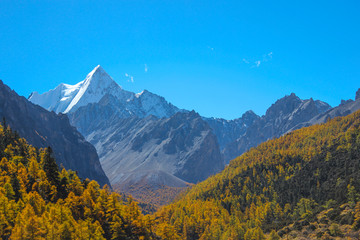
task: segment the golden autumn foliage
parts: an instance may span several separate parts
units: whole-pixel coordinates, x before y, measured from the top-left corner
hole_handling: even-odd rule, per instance
[[[0,234],[3,239],[136,239],[159,239],[152,230],[154,220],[148,216],[142,215],[138,206],[132,199],[124,200],[122,196],[113,192],[105,185],[102,189],[96,181],[81,180],[74,171],[62,169],[61,172],[51,154],[51,149],[37,149],[27,144],[26,140],[21,138],[9,128],[3,128],[0,124]]]

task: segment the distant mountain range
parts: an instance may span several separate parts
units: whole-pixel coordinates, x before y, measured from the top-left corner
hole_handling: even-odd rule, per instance
[[[267,110],[265,115],[256,119],[246,130],[245,133],[224,147],[223,152],[225,159],[229,160],[238,156],[253,147],[255,147],[259,144],[273,138],[278,137],[291,130],[297,129],[300,124],[306,123],[316,116],[325,112],[332,108],[328,104],[318,100],[314,101],[314,99],[302,100],[293,93],[288,96],[283,97],[277,101]]]
[[[302,100],[293,93],[278,100],[267,110],[265,116],[259,116],[251,111],[244,113],[242,117],[234,120],[227,120],[219,118],[205,118],[192,111],[180,109],[168,102],[164,98],[146,90],[137,94],[122,89],[104,70],[101,66],[97,66],[84,80],[75,85],[61,84],[53,90],[42,94],[32,93],[29,98],[30,101],[41,106],[50,111],[66,113],[70,119],[70,123],[78,129],[90,143],[94,145],[99,155],[101,163],[112,185],[123,191],[132,193],[129,189],[129,183],[134,186],[139,185],[151,188],[163,185],[178,187],[204,180],[209,176],[218,172],[232,159],[263,142],[304,126],[325,122],[329,118],[350,114],[360,108],[359,91],[355,101],[345,101],[337,107],[333,108],[327,103],[312,99]]]

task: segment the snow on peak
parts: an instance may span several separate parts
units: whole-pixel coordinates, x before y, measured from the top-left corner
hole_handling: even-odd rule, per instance
[[[121,87],[106,73],[100,65],[98,65],[87,75],[86,79],[79,83],[81,86],[79,90],[70,103],[64,111],[64,113],[69,113],[67,112],[73,111],[82,106],[84,106],[90,103],[98,102],[106,93],[113,94],[118,91],[121,91]]]
[[[142,96],[145,91],[144,89],[142,92],[138,93],[135,94],[135,97],[138,98]]]
[[[99,102],[102,97],[107,94],[113,95],[121,99],[130,97],[131,93],[123,90],[106,72],[99,64],[88,74],[84,80],[74,85],[65,84],[63,83],[54,89],[42,94],[34,93],[30,95],[29,100],[36,104],[42,106],[48,110],[51,111],[67,113],[75,110],[90,103]]]
[[[54,89],[42,94],[37,93],[39,92],[34,92],[29,96],[29,100],[34,103],[39,105],[50,111],[55,111],[56,113],[61,112],[63,112],[67,107],[73,98],[77,93],[79,90],[81,86],[82,82],[79,83],[75,85],[61,84]]]
[[[124,90],[112,79],[100,65],[98,65],[88,74],[84,80],[74,85],[71,85],[62,83],[54,89],[42,94],[35,92],[29,96],[29,100],[51,111],[66,113],[70,113],[75,111],[80,107],[88,105],[90,103],[98,103],[105,95],[112,95],[123,104],[127,110],[140,117],[144,117],[149,115],[153,115],[159,117],[168,117],[179,111],[179,109],[168,102],[162,97],[145,90],[137,94]]]
[[[176,107],[170,103],[165,100],[164,98],[145,89],[142,92],[135,94],[135,97],[132,102],[132,110],[142,109],[140,110],[144,113],[142,114],[136,114],[139,116],[143,115],[144,116],[153,115],[161,118],[163,117],[167,117],[171,116],[180,110]]]

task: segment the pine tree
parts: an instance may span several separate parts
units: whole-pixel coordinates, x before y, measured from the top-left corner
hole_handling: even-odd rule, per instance
[[[58,187],[60,186],[59,171],[58,167],[55,160],[52,156],[53,151],[52,151],[51,147],[48,147],[45,152],[44,158],[43,161],[43,170],[45,171],[46,175],[50,182],[52,184]]]

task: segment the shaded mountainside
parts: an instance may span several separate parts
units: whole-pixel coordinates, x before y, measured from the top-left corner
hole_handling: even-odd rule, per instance
[[[58,164],[63,166],[68,169],[76,170],[81,178],[89,178],[97,181],[102,185],[110,183],[104,172],[100,164],[96,149],[88,142],[84,138],[74,127],[70,125],[67,115],[61,114],[56,114],[53,112],[49,112],[42,108],[33,104],[24,98],[19,96],[2,82],[0,82],[0,118],[5,118],[7,123],[23,137],[24,137],[33,145],[37,147],[46,147],[51,146],[54,152]]]
[[[295,229],[301,229],[312,223],[311,230],[318,232],[318,238],[328,234],[328,239],[340,236],[356,239],[359,237],[360,213],[360,110],[346,117],[338,117],[323,124],[300,129],[287,134],[279,138],[265,142],[247,152],[235,159],[220,173],[196,185],[180,200],[164,208],[156,214],[164,222],[170,222],[174,227],[180,239],[265,239],[265,234],[269,234],[270,239],[278,239],[279,235],[285,236]],[[326,216],[335,224],[344,225],[338,228],[341,232],[334,231],[335,226],[329,226],[328,230],[318,217],[323,210],[328,210],[333,213]],[[344,215],[339,214],[345,209],[343,204],[349,204],[349,211]]]

